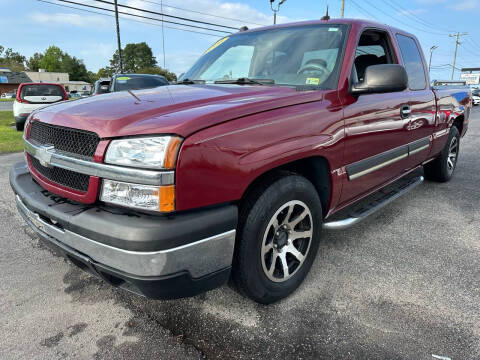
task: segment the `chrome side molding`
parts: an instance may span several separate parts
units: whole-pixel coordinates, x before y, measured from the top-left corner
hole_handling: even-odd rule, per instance
[[[55,151],[54,146],[39,145],[29,141],[24,136],[23,140],[25,151],[38,160],[43,166],[50,167],[57,167],[86,175],[99,177],[107,179],[146,185],[173,185],[175,180],[175,175],[174,171],[158,171],[126,167],[93,162],[65,155]]]
[[[354,225],[358,223],[390,203],[401,196],[413,189],[425,181],[423,176],[418,177],[414,178],[409,182],[403,186],[387,194],[383,197],[369,204],[365,207],[351,214],[347,218],[339,220],[328,222],[323,223],[323,228],[330,230],[340,230],[345,229]]]

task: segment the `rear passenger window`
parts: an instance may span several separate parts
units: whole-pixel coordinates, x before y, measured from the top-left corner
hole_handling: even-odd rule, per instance
[[[409,85],[410,90],[422,90],[426,88],[426,78],[423,64],[421,56],[417,45],[413,38],[406,36],[397,34],[397,38],[404,62],[406,71],[408,75]]]

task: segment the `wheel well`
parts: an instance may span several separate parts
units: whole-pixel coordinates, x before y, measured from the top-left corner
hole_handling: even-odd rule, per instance
[[[464,116],[463,115],[459,115],[454,121],[453,126],[457,127],[458,130],[461,135],[463,131]]]
[[[310,157],[285,164],[279,167],[272,169],[256,178],[248,187],[242,197],[242,201],[246,199],[252,192],[260,186],[265,188],[279,178],[289,173],[297,174],[305,177],[313,184],[317,191],[321,201],[322,209],[323,213],[326,214],[331,192],[330,167],[328,161],[323,157]]]

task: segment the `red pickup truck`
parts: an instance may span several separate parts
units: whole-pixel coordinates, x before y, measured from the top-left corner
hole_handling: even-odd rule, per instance
[[[11,168],[10,180],[21,215],[34,230],[79,267],[118,287],[153,298],[187,297],[222,285],[231,276],[240,291],[260,303],[271,303],[288,295],[298,287],[311,267],[322,239],[322,229],[340,229],[353,225],[423,181],[423,176],[434,181],[449,181],[456,167],[461,137],[466,133],[472,104],[468,88],[431,88],[422,49],[414,35],[388,26],[365,21],[344,19],[279,25],[240,32],[224,38],[209,48],[177,84],[145,90],[112,93],[39,109],[28,118],[24,136],[26,161]]]

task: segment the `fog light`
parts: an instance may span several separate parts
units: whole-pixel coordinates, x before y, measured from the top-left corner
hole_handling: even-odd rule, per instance
[[[103,182],[100,200],[109,203],[137,209],[166,212],[170,212],[174,210],[175,202],[175,185],[163,186],[152,186],[113,181],[111,180],[103,180]]]

